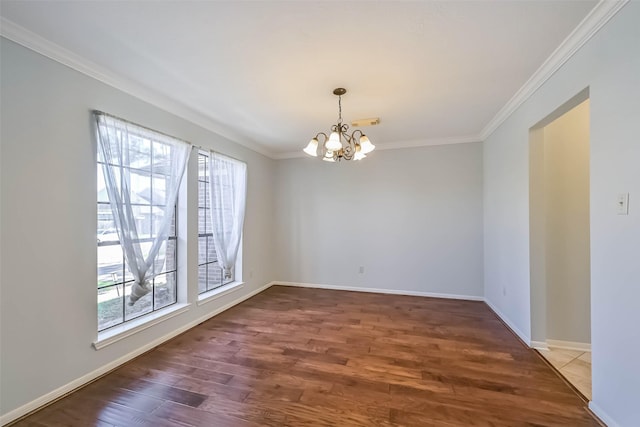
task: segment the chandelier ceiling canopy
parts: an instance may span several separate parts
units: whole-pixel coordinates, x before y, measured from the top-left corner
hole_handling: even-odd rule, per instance
[[[303,151],[310,156],[317,157],[319,153],[323,161],[334,162],[342,160],[360,160],[366,157],[367,154],[373,151],[375,147],[364,133],[358,129],[349,134],[349,126],[343,123],[342,116],[341,98],[347,91],[343,88],[336,88],[332,93],[338,97],[339,116],[337,124],[333,125],[329,136],[323,132],[319,132],[308,144]]]

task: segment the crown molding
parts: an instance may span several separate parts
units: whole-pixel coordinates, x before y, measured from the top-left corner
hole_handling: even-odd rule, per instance
[[[123,77],[102,66],[74,53],[3,17],[0,17],[0,36],[12,41],[79,72],[160,108],[250,149],[272,159],[285,159],[305,157],[302,151],[283,152],[279,153],[270,151],[207,116],[208,115],[134,81]],[[467,137],[457,137],[404,141],[380,144],[375,147],[379,150],[385,150],[460,143],[477,142],[481,141],[480,136],[469,136]]]
[[[470,136],[454,137],[449,137],[425,139],[400,141],[388,143],[380,143],[376,145],[376,150],[388,150],[404,148],[411,148],[429,146],[431,146],[471,143],[481,142],[482,140],[479,135],[468,135]]]
[[[302,147],[300,150],[296,151],[283,152],[277,153],[275,154],[274,159],[279,160],[298,158],[309,157],[302,152],[302,148],[305,148],[301,146]]]
[[[480,134],[481,140],[485,140],[521,105],[529,98],[552,76],[623,7],[627,4],[629,0],[601,0],[580,23],[564,40],[535,72],[483,129]]]
[[[285,159],[305,157],[301,151],[279,153],[271,151],[216,121],[206,114],[134,81],[125,78],[54,43],[0,16],[0,32],[1,36],[93,78],[231,140],[249,149],[272,159]],[[627,4],[629,0],[601,0],[545,61],[481,131],[479,135],[433,139],[404,141],[378,144],[376,148],[382,150],[408,148],[484,141],[521,105],[538,89],[621,9]]]
[[[430,146],[445,145],[482,142],[482,141],[479,135],[470,135],[472,136],[457,137],[437,138],[431,139],[411,140],[388,143],[378,143],[375,145],[376,151],[383,150],[390,150],[406,148],[412,148]],[[309,157],[300,150],[274,154],[274,158],[279,160],[286,159]]]
[[[272,152],[214,120],[205,114],[174,99],[115,73],[108,69],[68,50],[15,23],[3,17],[0,17],[0,36],[12,41],[79,72],[164,110],[197,125],[222,136],[251,150],[273,159],[275,158]]]

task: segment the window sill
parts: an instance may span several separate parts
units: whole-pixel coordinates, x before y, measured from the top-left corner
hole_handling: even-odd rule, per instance
[[[123,324],[98,333],[98,337],[96,341],[92,343],[95,350],[99,350],[105,347],[157,324],[163,321],[188,311],[191,303],[178,303],[128,322]]]
[[[202,294],[198,296],[197,306],[200,306],[222,297],[228,294],[236,291],[240,289],[244,286],[244,282],[232,282],[215,289]]]

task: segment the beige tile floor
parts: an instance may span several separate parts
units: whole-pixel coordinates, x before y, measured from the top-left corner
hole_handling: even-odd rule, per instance
[[[552,348],[538,351],[574,386],[589,400],[592,400],[591,375],[591,352],[580,351]]]

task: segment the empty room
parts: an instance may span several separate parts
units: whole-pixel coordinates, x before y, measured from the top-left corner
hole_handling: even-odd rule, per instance
[[[587,426],[640,427],[640,2],[632,0],[340,1],[61,1],[0,0],[0,425],[5,426]]]

